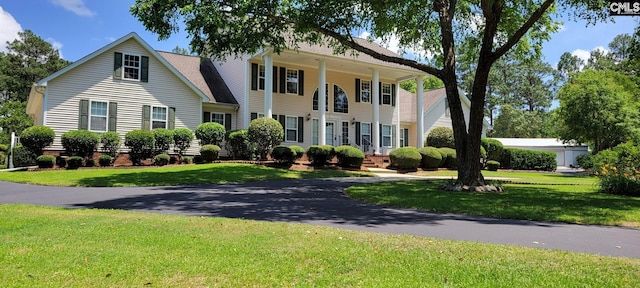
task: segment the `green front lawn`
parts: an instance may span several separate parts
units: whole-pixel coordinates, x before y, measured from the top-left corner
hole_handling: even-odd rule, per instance
[[[361,232],[305,225],[218,218],[173,216],[119,211],[46,208],[24,205],[0,205],[0,286],[5,287],[380,287],[640,287],[640,259],[618,258],[530,248],[441,240],[419,237]]]
[[[242,182],[285,179],[301,179],[338,177],[371,176],[366,173],[335,170],[298,171],[265,167],[260,165],[228,163],[215,163],[217,164],[185,165],[159,167],[129,168],[105,168],[70,170],[54,170],[23,172],[0,172],[0,181],[6,181],[44,185],[67,186],[104,187],[127,186],[164,186],[196,184]]]
[[[614,225],[632,227],[640,227],[640,198],[604,194],[598,192],[597,179],[593,177],[581,176],[571,176],[549,173],[507,172],[484,173],[485,177],[499,177],[513,179],[501,184],[506,191],[499,193],[446,192],[438,189],[438,185],[450,182],[449,180],[386,182],[349,187],[346,191],[349,196],[358,200],[387,206],[412,208],[439,213],[455,213],[500,218],[563,222],[585,224]],[[439,171],[437,172],[420,172],[434,176],[455,176],[455,171]]]

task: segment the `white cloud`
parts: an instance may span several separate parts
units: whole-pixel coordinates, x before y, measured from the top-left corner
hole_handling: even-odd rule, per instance
[[[84,0],[49,0],[55,5],[57,5],[62,7],[66,10],[70,11],[80,16],[85,16],[89,17],[95,15],[95,12],[91,10],[85,5]]]
[[[15,20],[11,14],[3,10],[3,9],[0,5],[0,52],[7,52],[6,46],[6,42],[11,42],[18,37],[18,32],[22,32],[22,28],[20,24]]]
[[[50,43],[54,49],[58,50],[61,58],[64,58],[62,54],[61,50],[63,46],[64,45],[60,42],[52,38],[47,38],[46,41]]]
[[[571,54],[574,56],[576,56],[584,61],[584,63],[586,63],[590,57],[591,51],[599,50],[604,54],[608,54],[609,52],[609,50],[602,46],[597,46],[590,51],[579,49],[574,50]]]

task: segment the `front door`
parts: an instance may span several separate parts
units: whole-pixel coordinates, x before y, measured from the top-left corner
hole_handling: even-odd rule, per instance
[[[336,143],[335,142],[336,137],[335,136],[335,123],[333,122],[326,122],[326,144],[328,145],[335,146]]]

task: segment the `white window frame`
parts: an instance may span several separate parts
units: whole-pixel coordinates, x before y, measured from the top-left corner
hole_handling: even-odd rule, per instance
[[[95,132],[107,132],[109,128],[109,101],[90,100],[89,107],[89,117],[88,130]],[[96,130],[92,129],[92,118],[95,117],[104,117],[105,121],[105,130]],[[100,115],[93,115],[92,106],[93,103],[105,103],[106,105],[106,113],[104,116]]]
[[[340,86],[336,84],[333,84],[333,107],[334,113],[343,113],[348,114],[349,112],[349,98],[345,90]],[[342,111],[336,111],[336,104],[338,103],[337,98],[338,98],[336,94],[338,89],[342,90],[344,94],[345,100],[346,101],[342,107],[341,106]],[[346,110],[345,108],[346,105]]]
[[[123,79],[133,81],[140,81],[142,72],[142,56],[138,54],[126,53],[122,53],[122,72],[121,79]],[[128,56],[137,57],[138,61],[138,67],[134,66],[126,65],[126,57]],[[127,69],[137,69],[138,71],[137,76],[139,77],[135,78],[127,77],[128,74],[126,72]]]
[[[349,126],[350,125],[349,121],[342,121],[341,128],[341,136],[342,140],[341,141],[341,145],[349,145],[349,133],[350,135]],[[345,131],[346,132],[346,136],[345,133]],[[346,131],[345,130],[346,127]]]
[[[298,128],[299,130],[298,123],[298,117],[294,116],[285,116],[285,142],[298,142]],[[289,140],[288,137],[289,133],[293,133],[294,137],[294,140]],[[293,118],[293,127],[289,127],[289,120]]]
[[[312,140],[311,138],[312,145],[319,145],[319,119],[315,118],[313,118],[312,121]]]
[[[393,127],[392,125],[382,124],[381,131],[382,136],[381,139],[381,147],[392,147],[393,145],[392,140],[392,131]],[[385,139],[388,139],[388,145],[384,145],[385,141]],[[388,135],[385,134],[385,128],[388,128]]]
[[[297,95],[299,91],[299,70],[295,69],[286,69],[285,76],[286,80],[286,84],[285,88],[286,94],[295,94]],[[291,87],[295,87],[295,91],[289,91],[289,87],[290,82],[296,84]],[[293,73],[295,73],[295,77],[293,77]],[[292,77],[289,76],[291,75]],[[291,79],[296,79],[294,80]]]
[[[225,115],[224,113],[214,112],[207,112],[210,113],[210,122],[213,122],[218,123],[224,126],[225,126]],[[219,116],[221,117],[221,121],[214,121],[214,115]]]
[[[257,118],[264,118],[265,116],[265,114],[263,113],[257,113]]]
[[[370,103],[371,101],[371,81],[369,80],[361,80],[360,83],[360,101],[366,103]],[[365,87],[365,83],[368,87],[366,89]],[[366,98],[365,95],[365,91],[367,94]]]
[[[266,82],[266,69],[265,65],[259,65],[258,70],[258,90],[263,91],[264,91]]]
[[[404,132],[409,130],[406,128],[400,128],[400,133],[399,137],[400,143],[400,147],[405,147],[409,146],[408,143],[405,143],[405,139],[404,138],[405,134]]]
[[[158,128],[163,128],[167,129],[168,125],[168,107],[166,106],[151,106],[150,114],[150,130],[153,130],[154,128],[154,122],[159,122],[161,121],[165,123],[164,127],[155,127]],[[155,120],[153,110],[154,112],[154,108],[161,108],[165,110],[165,119],[156,119]]]
[[[385,105],[391,105],[392,91],[392,85],[389,83],[382,83],[381,88],[382,88],[380,92],[381,94],[382,104]],[[388,93],[386,93],[384,92],[387,87],[388,89]],[[388,97],[388,101],[385,101],[385,96]]]
[[[372,124],[368,122],[361,122],[360,125],[360,142],[361,146],[364,146],[364,136],[369,136],[369,147],[370,149],[372,145],[373,147],[372,139],[373,141],[372,137],[371,132],[372,134]],[[368,128],[369,132],[368,133],[364,133],[364,129],[362,129],[364,125],[368,125],[369,129]]]

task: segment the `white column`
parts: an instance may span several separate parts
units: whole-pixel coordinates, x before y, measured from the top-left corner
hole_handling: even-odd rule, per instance
[[[243,129],[248,129],[250,121],[250,112],[249,110],[250,104],[251,78],[252,77],[251,72],[251,64],[249,61],[249,56],[244,56],[245,66],[245,80],[244,99],[242,107],[241,107],[243,115],[242,114],[243,124]]]
[[[319,145],[326,145],[326,105],[327,105],[325,96],[327,92],[326,89],[326,61],[320,58],[319,63],[318,98],[319,124],[318,122],[319,130],[318,141]]]
[[[273,85],[273,65],[272,56],[271,52],[268,52],[263,56],[263,60],[265,65],[265,74],[264,97],[264,113],[265,117],[272,118],[272,107]]]
[[[396,96],[396,104],[394,108],[394,114],[393,123],[395,123],[395,140],[394,144],[393,144],[395,148],[400,148],[400,141],[401,135],[400,137],[401,130],[400,111],[401,102],[399,98],[400,96],[400,82],[396,82],[394,87],[396,87],[394,92]]]
[[[373,141],[372,145],[374,150],[374,154],[379,155],[381,154],[380,143],[380,113],[379,109],[380,97],[379,71],[374,69],[373,72],[372,90],[373,92],[373,120],[371,132]]]
[[[416,97],[417,101],[416,106],[416,113],[417,117],[416,122],[417,124],[416,147],[419,148],[423,147],[424,143],[424,95],[423,78],[424,77],[420,76],[416,78],[417,87],[416,92]]]

